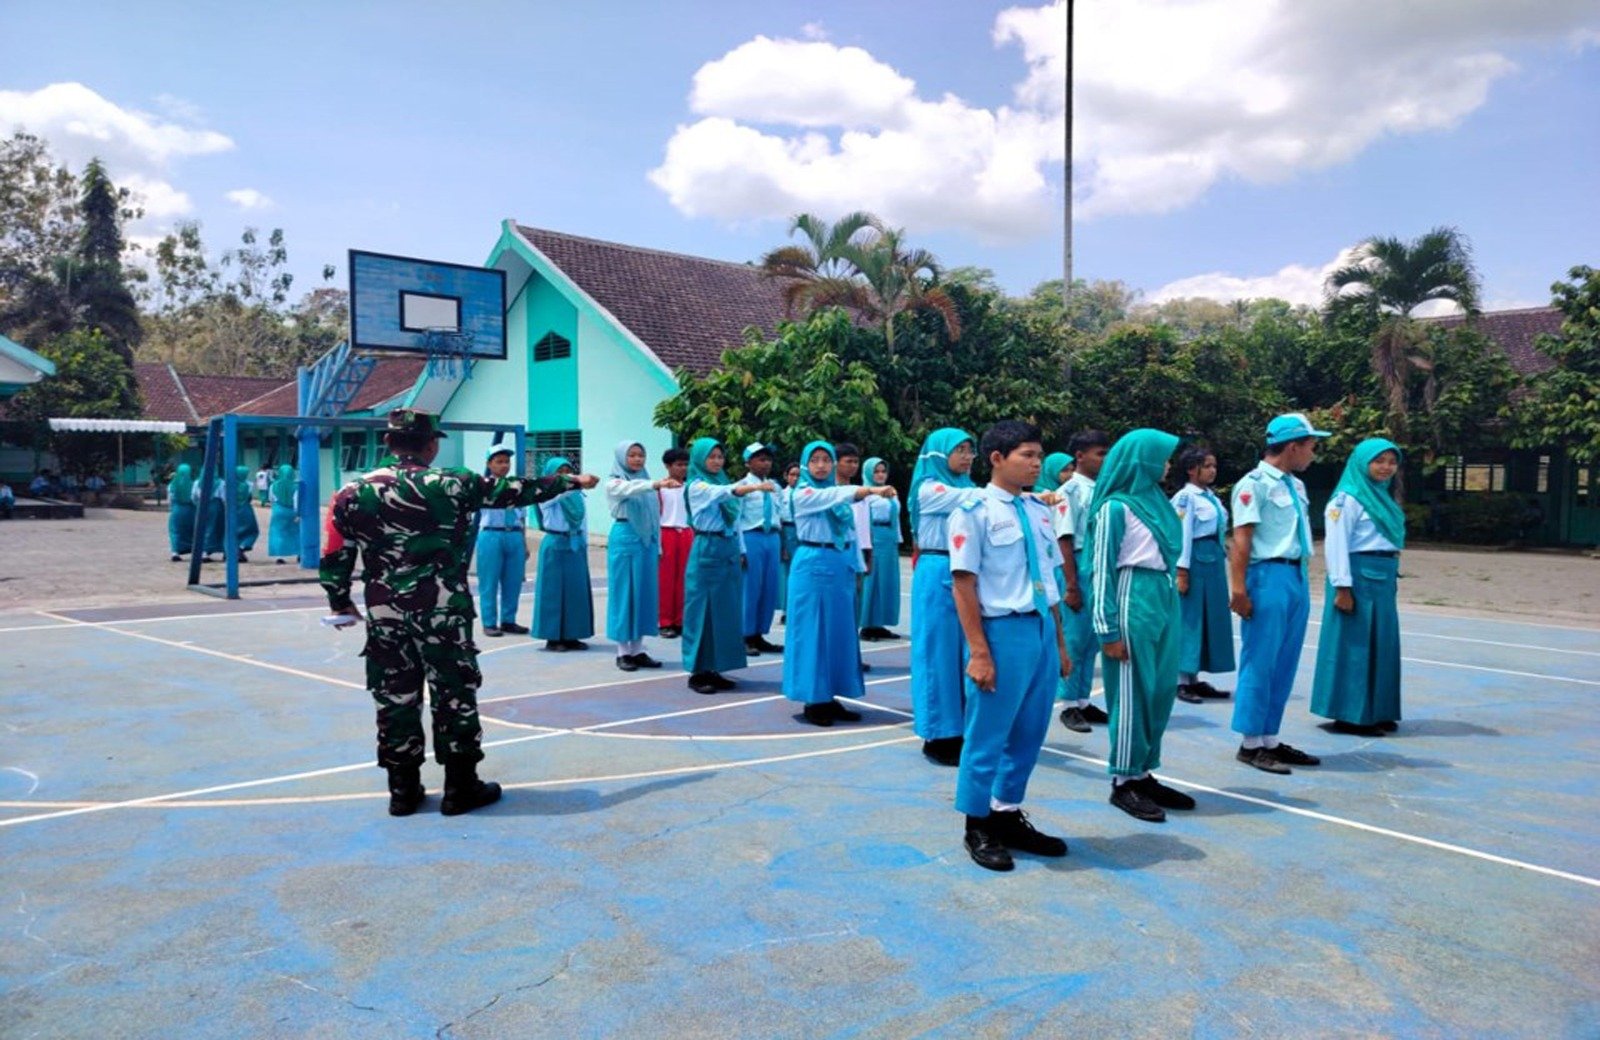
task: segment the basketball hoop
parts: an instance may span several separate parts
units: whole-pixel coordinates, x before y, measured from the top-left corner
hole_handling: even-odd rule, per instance
[[[424,334],[424,345],[428,376],[449,379],[471,379],[474,335],[470,331],[447,327],[430,327]]]

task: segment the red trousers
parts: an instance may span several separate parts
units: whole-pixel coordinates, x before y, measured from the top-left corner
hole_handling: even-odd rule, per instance
[[[659,560],[659,627],[682,628],[683,622],[685,591],[685,575],[693,539],[693,530],[689,528],[668,528],[661,529],[661,548]]]

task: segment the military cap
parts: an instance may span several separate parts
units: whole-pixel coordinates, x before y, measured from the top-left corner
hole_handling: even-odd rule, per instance
[[[408,408],[393,409],[388,416],[387,428],[389,432],[429,435],[439,439],[448,436],[438,428],[438,416],[434,413]]]

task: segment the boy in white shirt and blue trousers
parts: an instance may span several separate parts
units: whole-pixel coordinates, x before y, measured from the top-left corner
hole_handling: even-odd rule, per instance
[[[782,652],[783,646],[767,641],[778,602],[779,576],[781,565],[781,539],[777,492],[753,491],[742,498],[739,524],[742,535],[744,578],[743,631],[747,657]],[[766,485],[770,483],[774,457],[770,447],[758,442],[747,446],[742,453],[747,472],[737,485]]]
[[[1232,727],[1243,738],[1235,758],[1248,765],[1270,773],[1289,774],[1293,765],[1317,766],[1321,760],[1280,741],[1278,735],[1286,704],[1294,684],[1309,617],[1308,569],[1312,546],[1306,490],[1294,473],[1303,472],[1314,460],[1317,440],[1330,435],[1314,428],[1305,414],[1292,413],[1275,417],[1267,427],[1265,458],[1233,487],[1232,499],[1234,537],[1230,563],[1232,593],[1229,606],[1241,619],[1241,651]]]
[[[1058,678],[1070,674],[1058,611],[1059,591],[1052,573],[1062,562],[1047,506],[1022,494],[1037,482],[1043,457],[1040,429],[1022,421],[1002,421],[984,434],[978,447],[991,466],[991,481],[982,496],[959,507],[949,518],[949,552],[957,612],[968,647],[965,722],[955,804],[966,817],[965,846],[978,866],[1004,872],[1013,869],[1012,849],[1055,858],[1068,854],[1065,840],[1036,831],[1020,808],[1047,731]]]

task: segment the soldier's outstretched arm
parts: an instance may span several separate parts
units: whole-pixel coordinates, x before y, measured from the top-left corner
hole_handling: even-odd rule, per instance
[[[319,561],[319,582],[328,597],[331,611],[335,613],[355,613],[351,592],[353,574],[357,558],[357,546],[346,537],[341,527],[341,515],[346,502],[343,495],[337,495],[332,505],[324,532],[325,538],[324,552]]]
[[[589,489],[597,485],[599,478],[589,473],[574,476],[563,475],[535,478],[508,477],[504,478],[481,477],[478,484],[482,502],[479,508],[508,508],[531,505],[550,500],[567,491],[577,488]]]

